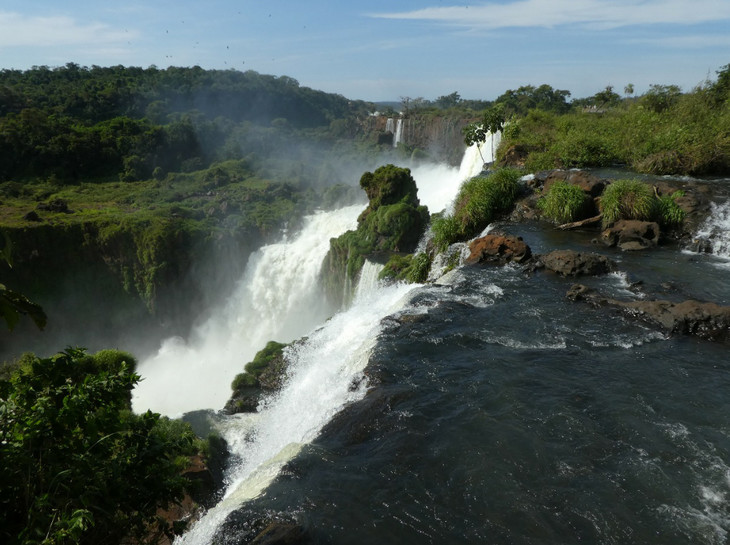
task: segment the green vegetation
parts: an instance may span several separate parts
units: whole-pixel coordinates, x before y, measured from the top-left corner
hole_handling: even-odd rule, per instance
[[[423,283],[427,279],[431,264],[431,258],[427,253],[419,252],[420,253],[404,255],[394,254],[389,260],[379,275],[380,280],[401,281],[405,281],[411,283]]]
[[[237,375],[234,379],[231,386],[234,393],[245,387],[257,387],[261,386],[260,382],[261,376],[264,372],[270,369],[272,365],[276,367],[280,373],[283,369],[284,362],[283,357],[283,350],[289,345],[273,341],[269,341],[264,348],[257,353],[252,361],[247,363],[244,367],[245,371]]]
[[[130,410],[131,391],[140,378],[134,371],[135,361],[129,354],[108,350],[89,356],[81,349],[69,348],[49,359],[26,353],[13,367],[5,367],[0,378],[0,472],[3,484],[0,488],[0,537],[7,544],[82,544],[119,543],[124,539],[140,539],[156,526],[170,535],[173,530],[156,518],[156,509],[180,500],[189,483],[180,473],[188,464],[188,457],[204,449],[188,425],[163,418],[150,412],[135,416]]]
[[[661,225],[672,228],[681,226],[685,217],[685,213],[675,200],[684,196],[684,191],[676,191],[670,195],[663,195],[658,197],[657,208],[657,220]]]
[[[455,201],[454,211],[452,215],[439,217],[433,221],[432,226],[434,244],[439,251],[443,251],[449,245],[455,242],[469,239],[479,233],[500,215],[511,209],[519,191],[518,181],[520,174],[516,169],[500,169],[486,177],[475,177],[465,182],[461,187]]]
[[[369,203],[358,219],[358,228],[354,231],[349,231],[337,238],[331,239],[329,252],[324,265],[324,279],[326,290],[331,301],[336,307],[348,301],[360,272],[367,256],[372,254],[414,251],[429,221],[429,214],[427,208],[419,204],[416,184],[411,175],[410,169],[397,167],[393,165],[385,165],[372,172],[364,172],[359,183],[369,197]]]
[[[28,315],[39,329],[43,329],[45,327],[47,320],[46,314],[40,306],[30,301],[23,295],[7,288],[4,284],[0,283],[0,315],[3,319],[8,327],[8,329],[12,331],[20,319],[20,315]],[[12,260],[11,253],[12,243],[5,232],[6,239],[4,248],[0,253],[0,260],[5,262],[10,267],[12,267]]]
[[[587,99],[573,101],[571,111],[565,112],[555,109],[534,109],[510,121],[498,153],[501,158],[511,146],[519,145],[529,150],[524,168],[530,171],[553,168],[596,167],[618,164],[627,166],[639,172],[658,174],[721,174],[730,171],[730,93],[727,85],[730,64],[719,70],[717,82],[707,82],[688,93],[682,94],[676,85],[653,85],[642,97],[621,99],[610,87]]]
[[[464,127],[463,131],[464,137],[464,143],[468,146],[484,143],[489,134],[495,134],[503,129],[505,121],[502,106],[499,104],[484,111],[480,120],[471,123]],[[484,158],[479,147],[478,150],[483,163]],[[492,157],[494,157],[494,144],[492,141]]]
[[[599,208],[603,216],[603,225],[609,225],[621,219],[643,220],[645,221],[653,219],[656,205],[656,198],[650,185],[638,180],[625,179],[615,181],[607,186],[600,198]]]
[[[550,188],[546,195],[542,196],[536,203],[545,216],[554,221],[562,224],[575,221],[586,217],[586,213],[589,208],[590,198],[579,186],[563,181],[557,180]]]

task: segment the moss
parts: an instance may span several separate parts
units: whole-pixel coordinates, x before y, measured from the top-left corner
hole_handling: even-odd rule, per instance
[[[274,374],[278,375],[283,372],[285,363],[283,353],[284,349],[289,345],[270,340],[255,356],[253,360],[245,365],[243,373],[237,375],[234,379],[231,386],[234,394],[238,393],[243,389],[251,387],[258,387],[262,386],[262,376],[268,371]],[[281,377],[277,377],[278,381],[272,377],[273,381],[278,382]]]
[[[422,283],[426,281],[431,264],[431,258],[427,253],[419,252],[421,253],[405,255],[393,254],[378,277],[382,280],[403,281],[411,283]]]
[[[429,214],[427,208],[419,205],[416,186],[409,169],[386,165],[373,172],[364,172],[360,183],[370,199],[368,206],[359,217],[357,229],[330,240],[330,249],[323,265],[323,282],[330,302],[336,307],[349,303],[358,277],[367,257],[376,254],[388,254],[394,252],[409,252],[415,249],[429,221]]]

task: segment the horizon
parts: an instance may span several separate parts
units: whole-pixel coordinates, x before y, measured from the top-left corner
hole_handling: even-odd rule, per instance
[[[571,92],[571,100],[591,96],[610,85],[621,95],[625,86],[632,83],[637,97],[654,85],[678,85],[684,93],[716,77],[716,72],[730,62],[727,54],[730,44],[730,3],[722,0],[647,0],[638,6],[627,0],[506,0],[477,2],[467,5],[452,2],[405,0],[394,8],[391,2],[373,0],[366,8],[317,0],[306,5],[288,0],[274,0],[263,5],[252,1],[215,0],[207,4],[157,2],[153,4],[132,1],[112,8],[77,0],[58,5],[46,0],[35,1],[7,0],[0,10],[0,69],[28,70],[34,66],[62,67],[69,63],[85,66],[193,67],[247,71],[295,78],[302,86],[371,102],[399,102],[399,97],[434,99],[456,92],[465,100],[493,100],[509,89],[544,84]]]

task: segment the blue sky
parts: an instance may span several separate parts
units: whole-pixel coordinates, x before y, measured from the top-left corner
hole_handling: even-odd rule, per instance
[[[364,100],[398,100],[401,96],[432,98],[458,91],[463,98],[492,100],[507,89],[544,83],[571,91],[574,98],[589,96],[611,84],[619,94],[629,82],[640,95],[652,84],[675,84],[689,91],[730,62],[730,0],[489,0],[457,3],[446,0],[371,0],[367,2],[311,0],[243,0],[153,1],[3,0],[0,6],[0,68],[28,68],[34,65],[61,66],[71,61],[84,66],[200,66],[204,68],[248,70],[293,77],[303,85]]]

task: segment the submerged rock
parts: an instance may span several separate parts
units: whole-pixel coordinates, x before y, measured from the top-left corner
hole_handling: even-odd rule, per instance
[[[621,301],[605,297],[594,290],[583,285],[576,284],[571,287],[566,296],[573,301],[584,301],[596,307],[603,306],[619,309],[627,316],[641,320],[660,327],[668,334],[676,334],[691,335],[713,341],[730,342],[730,307],[708,302],[689,300],[677,303],[663,300],[641,301]]]
[[[593,253],[586,253],[569,250],[556,250],[538,257],[546,269],[564,276],[599,275],[608,273],[616,269],[616,265],[613,261],[602,255]]]
[[[521,237],[511,235],[499,234],[488,234],[486,236],[476,239],[469,244],[470,254],[464,262],[468,264],[482,264],[489,263],[503,265],[510,262],[523,263],[530,259],[532,254],[531,250]]]
[[[661,232],[658,223],[645,221],[633,220],[619,220],[601,233],[601,240],[609,247],[617,247],[628,251],[641,250],[657,246],[658,244]]]

